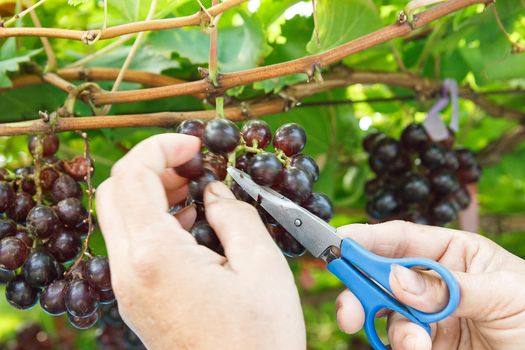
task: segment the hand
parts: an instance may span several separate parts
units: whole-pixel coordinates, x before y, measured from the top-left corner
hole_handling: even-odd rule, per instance
[[[442,228],[418,225],[400,221],[394,221],[388,223],[373,225],[351,225],[339,228],[339,234],[352,238],[369,250],[379,255],[392,258],[413,257],[425,257],[439,262],[451,270],[458,282],[461,292],[461,299],[458,307],[452,316],[436,324],[432,324],[432,338],[421,328],[398,315],[390,313],[388,323],[388,336],[393,349],[519,349],[523,349],[523,340],[525,336],[525,262],[482,236],[472,233]],[[391,288],[398,299],[406,304],[426,312],[436,312],[443,308],[448,300],[448,290],[444,282],[433,274],[413,271],[397,265],[393,267],[390,277]],[[340,329],[352,334],[362,328],[364,320],[363,308],[357,299],[347,290],[339,295],[337,317]]]
[[[200,141],[194,137],[176,134],[164,134],[149,138],[136,146],[113,167],[111,177],[99,186],[96,201],[99,221],[107,246],[112,275],[112,282],[122,317],[150,349],[306,349],[306,339],[303,317],[298,295],[291,272],[284,257],[273,242],[255,209],[248,204],[236,200],[228,188],[219,182],[209,184],[205,194],[206,217],[224,246],[226,258],[198,244],[188,231],[195,219],[195,209],[187,208],[174,217],[167,212],[169,207],[185,199],[187,194],[187,181],[176,174],[173,168],[187,161],[200,150]]]

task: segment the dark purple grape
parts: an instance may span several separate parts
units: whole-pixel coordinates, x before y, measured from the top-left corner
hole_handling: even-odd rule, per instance
[[[366,205],[366,212],[370,218],[376,220],[380,221],[383,219],[381,214],[375,209],[373,201],[369,201]]]
[[[147,350],[138,336],[128,327],[124,330],[124,343],[127,347],[128,349],[133,350]]]
[[[317,181],[319,177],[319,168],[315,160],[311,157],[300,154],[292,157],[291,160],[291,165],[304,171],[311,177],[313,182]]]
[[[197,179],[190,181],[188,186],[189,188],[189,194],[192,199],[198,202],[203,202],[203,194],[206,187],[210,183],[219,180],[215,173],[207,169],[206,168],[203,175]]]
[[[33,287],[26,281],[22,275],[18,275],[11,280],[7,283],[5,292],[6,296],[6,300],[10,303],[9,304],[18,309],[26,310],[32,307],[37,303],[39,294],[39,289]]]
[[[16,224],[13,220],[7,219],[0,219],[0,239],[3,239],[4,237],[11,236],[15,235],[17,228]]]
[[[31,209],[27,216],[27,227],[31,233],[43,239],[47,238],[56,232],[59,226],[59,219],[55,212],[51,207],[44,205],[37,205]]]
[[[178,133],[194,136],[203,139],[204,130],[205,128],[205,124],[203,121],[197,120],[186,120],[179,124],[179,125],[176,130],[177,134]]]
[[[96,291],[91,287],[87,281],[83,280],[72,280],[70,283],[65,294],[65,305],[68,313],[74,316],[84,318],[95,314],[99,306],[99,297]]]
[[[372,200],[372,208],[382,219],[388,217],[397,213],[400,209],[401,205],[399,201],[396,197],[393,191],[385,190],[375,195]]]
[[[378,141],[373,150],[371,156],[382,161],[387,163],[392,162],[397,158],[398,158],[401,153],[401,148],[398,141],[391,138],[385,138],[379,141]]]
[[[58,217],[62,223],[70,227],[74,227],[80,224],[87,219],[88,215],[86,209],[80,199],[76,198],[67,198],[57,203],[55,210]]]
[[[34,174],[34,168],[32,167],[20,167],[15,170],[15,174],[19,177],[22,177],[22,179],[19,179],[17,183],[23,191],[33,195],[36,193],[36,188],[35,183],[32,177]],[[15,189],[19,189],[17,188],[15,184]]]
[[[118,308],[118,304],[116,302],[115,304],[103,306],[102,309],[102,315],[101,322],[106,325],[110,327],[121,328],[124,324],[124,323],[120,315]]]
[[[59,174],[54,168],[50,167],[46,167],[40,171],[40,181],[41,185],[44,190],[50,190],[55,182],[59,176]]]
[[[266,122],[259,120],[250,120],[244,124],[241,133],[246,143],[250,147],[254,147],[255,143],[257,148],[264,149],[268,146],[270,142],[272,137],[272,133],[270,127]]]
[[[458,176],[460,180],[463,184],[466,184],[475,183],[480,179],[482,171],[480,166],[475,165],[477,166],[475,166],[471,168],[466,168],[460,169],[457,173]]]
[[[248,167],[250,160],[253,156],[253,154],[249,153],[247,153],[237,157],[235,165],[237,169],[246,172],[248,171]]]
[[[475,153],[467,149],[456,149],[455,153],[459,162],[459,168],[462,169],[469,169],[474,167],[478,165]]]
[[[420,124],[412,123],[407,126],[403,131],[400,138],[402,144],[406,149],[413,150],[420,150],[426,143],[430,141],[429,137],[424,127]]]
[[[429,180],[433,191],[440,195],[445,195],[454,191],[458,190],[459,186],[458,180],[455,175],[451,172],[443,170],[432,172],[429,176]]]
[[[108,290],[112,288],[111,283],[111,278],[109,262],[106,257],[96,256],[86,262],[84,269],[84,275],[86,280],[95,290],[100,291]]]
[[[204,171],[202,154],[199,152],[193,156],[190,160],[183,164],[175,168],[176,173],[180,176],[185,178],[192,179],[202,176]]]
[[[240,131],[234,123],[226,119],[215,119],[208,122],[204,130],[204,144],[211,152],[219,154],[226,154],[231,152],[239,145],[240,137]]]
[[[386,137],[387,136],[382,133],[375,132],[375,133],[368,134],[363,140],[362,144],[365,151],[369,153],[371,153],[375,146],[377,142]]]
[[[429,219],[419,211],[415,211],[410,213],[405,217],[405,220],[418,224],[423,225],[429,225],[430,223]]]
[[[100,304],[110,304],[114,302],[115,302],[116,298],[114,293],[112,289],[108,289],[110,290],[98,291],[99,296],[99,300]]]
[[[426,178],[418,174],[411,174],[402,181],[399,193],[402,199],[407,203],[419,203],[427,200],[430,194],[430,185]]]
[[[284,152],[288,156],[292,156],[299,153],[304,149],[307,139],[306,133],[304,129],[299,125],[295,123],[289,123],[285,124],[278,128],[275,134],[273,142],[273,146],[277,149],[279,149]]]
[[[54,155],[57,151],[59,147],[59,139],[57,135],[51,134],[46,135],[42,135],[41,138],[42,145],[41,154],[42,157],[46,157]],[[38,136],[34,135],[31,135],[28,140],[28,148],[30,152],[33,156],[37,156],[37,148],[39,143]]]
[[[45,287],[58,277],[57,263],[54,257],[47,253],[42,251],[31,252],[23,266],[24,279],[32,286],[37,288],[41,288]]]
[[[23,265],[29,253],[29,249],[25,243],[16,238],[12,237],[6,237],[0,241],[0,269],[11,270],[15,270]]]
[[[14,237],[25,243],[25,245],[29,248],[31,248],[33,245],[33,239],[25,228],[18,228],[14,236],[12,237]]]
[[[248,172],[251,177],[253,181],[260,185],[265,186],[272,186],[277,180],[283,169],[283,166],[275,154],[267,152],[263,152],[255,155],[250,161],[248,168]]]
[[[393,161],[387,163],[387,169],[389,173],[397,175],[403,174],[411,170],[412,164],[410,160],[407,156],[403,154],[399,154]]]
[[[85,156],[77,156],[71,160],[63,160],[62,165],[64,172],[70,176],[77,181],[82,181],[86,180],[88,173],[92,173],[89,175],[93,175],[94,168],[90,166],[93,162],[88,160]]]
[[[431,170],[440,168],[445,165],[445,152],[443,148],[435,144],[429,144],[424,147],[420,153],[420,157],[422,164],[426,167]]]
[[[283,254],[289,257],[297,257],[303,255],[306,251],[304,247],[280,225],[268,225],[268,229],[272,237],[277,245],[281,250]]]
[[[81,330],[85,330],[90,328],[94,326],[97,322],[99,317],[97,312],[96,314],[96,312],[86,317],[81,317],[75,316],[69,313],[67,314],[68,318],[68,320],[72,326],[76,328]]]
[[[432,219],[436,225],[444,225],[456,219],[457,215],[457,212],[452,203],[448,201],[444,200],[436,203],[430,207],[429,212]]]
[[[0,183],[0,212],[4,212],[8,210],[13,204],[15,199],[15,193],[12,187],[9,183],[2,181]]]
[[[445,161],[444,165],[448,170],[455,171],[459,168],[459,161],[454,151],[447,150],[444,154]]]
[[[232,187],[232,191],[235,196],[237,199],[254,205],[255,201],[240,185],[239,185],[235,182],[233,182]]]
[[[293,167],[288,167],[282,172],[280,177],[278,181],[278,188],[279,192],[291,200],[297,203],[301,203],[308,199],[311,194],[312,188],[312,180],[308,174],[304,171],[300,169]]]
[[[368,160],[370,168],[371,168],[374,173],[378,175],[382,175],[386,173],[388,168],[388,163],[381,160],[373,155],[371,155]]]
[[[208,223],[203,221],[197,223],[191,228],[190,232],[196,240],[198,244],[203,245],[216,252],[222,255],[223,248],[217,236],[214,231]]]
[[[85,238],[89,232],[89,222],[86,220],[83,221],[83,222],[79,224],[74,228],[80,238]],[[95,225],[96,219],[97,218],[93,218],[93,226]]]
[[[447,150],[452,148],[454,144],[455,140],[455,135],[454,131],[450,128],[446,128],[448,129],[448,134],[446,138],[442,140],[441,139],[438,143]]]
[[[50,284],[45,288],[40,296],[40,304],[42,308],[49,314],[56,316],[60,315],[66,312],[65,302],[64,297],[69,284],[66,280],[62,279],[57,279]]]
[[[467,208],[470,205],[471,201],[471,197],[469,193],[466,188],[462,187],[460,189],[452,193],[450,197],[451,202],[457,206],[458,210],[463,210]]]
[[[82,191],[81,187],[70,175],[66,174],[61,174],[54,182],[51,190],[51,194],[54,202],[57,203],[62,200],[68,198],[73,197],[78,198],[82,198]]]
[[[13,205],[9,208],[8,213],[9,217],[14,220],[18,222],[24,222],[30,210],[34,207],[35,203],[32,197],[29,193],[23,192],[19,192],[15,194],[15,199]]]
[[[226,157],[222,155],[209,152],[204,155],[204,168],[210,170],[215,173],[215,174],[221,182],[226,178],[227,174],[228,162]]]
[[[382,183],[381,179],[377,178],[373,178],[373,179],[367,181],[364,186],[364,191],[367,197],[370,197],[376,194],[381,189],[383,184]]]
[[[49,253],[53,255],[58,262],[64,263],[70,261],[78,256],[82,248],[82,242],[80,238],[76,232],[65,229],[60,229],[57,233],[50,237],[45,246]]]
[[[334,214],[332,204],[329,198],[322,193],[315,192],[301,205],[306,209],[320,218],[327,222],[331,220]]]
[[[12,280],[15,276],[15,272],[13,271],[0,269],[0,284],[5,284]]]

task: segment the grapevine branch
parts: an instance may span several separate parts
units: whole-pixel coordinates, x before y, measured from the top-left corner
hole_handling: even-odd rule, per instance
[[[102,31],[100,36],[100,40],[110,39],[122,36],[128,34],[150,31],[171,29],[190,26],[197,26],[208,19],[207,15],[200,11],[193,15],[175,18],[149,20],[136,22],[110,27]],[[22,28],[0,28],[0,38],[5,37],[26,37],[30,36],[43,37],[48,37],[84,41],[87,35],[95,38],[101,30],[92,31],[72,30],[56,28],[32,28],[24,27]],[[247,0],[227,0],[215,6],[210,7],[207,11],[210,15],[215,16],[243,3]]]

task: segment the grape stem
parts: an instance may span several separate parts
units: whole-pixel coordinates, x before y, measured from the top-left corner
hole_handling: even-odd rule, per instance
[[[40,180],[40,176],[42,168],[42,160],[44,148],[43,141],[44,143],[44,138],[42,134],[38,134],[37,137],[37,145],[35,150],[34,161],[34,176],[33,176],[36,189],[35,197],[37,204],[42,204],[42,189]]]
[[[282,150],[278,149],[275,152],[276,155],[279,161],[286,167],[288,167],[289,166],[291,162],[290,159]]]

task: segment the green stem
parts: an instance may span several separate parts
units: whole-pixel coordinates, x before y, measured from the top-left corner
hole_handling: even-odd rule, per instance
[[[216,98],[216,114],[217,118],[221,118],[223,119],[225,118],[224,105],[224,97],[221,96]]]

